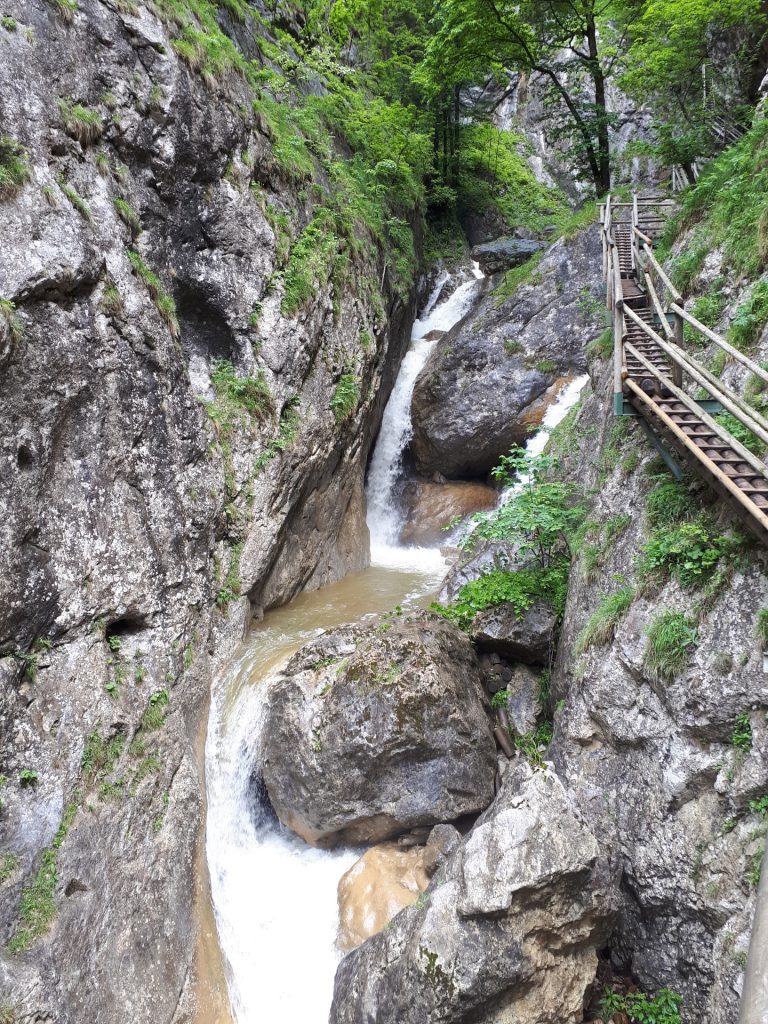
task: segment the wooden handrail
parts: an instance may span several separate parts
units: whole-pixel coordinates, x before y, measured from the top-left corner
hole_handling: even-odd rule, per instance
[[[641,231],[638,226],[634,226],[634,231],[637,236],[648,245],[652,245],[653,243],[652,239]]]
[[[692,452],[698,461],[702,461],[701,451],[691,442],[689,438],[667,414],[630,378],[626,383],[632,392],[643,402],[651,408],[653,412],[686,449]],[[707,459],[706,468],[750,515],[759,521],[764,530],[768,531],[768,518],[757,505],[750,501],[747,497],[716,464]]]
[[[714,342],[722,349],[743,365],[750,369],[753,373],[768,384],[768,372],[758,364],[699,321],[678,304],[673,303],[670,308],[688,322],[701,333]]]
[[[693,413],[717,436],[733,448],[745,462],[749,464],[760,475],[768,481],[768,468],[732,435],[722,427],[711,417],[685,392],[676,386],[667,375],[652,365],[628,340],[624,346],[635,358],[683,404]],[[635,384],[628,377],[626,383]]]
[[[669,325],[666,314],[662,307],[659,299],[651,276],[647,274],[645,279],[647,288],[652,300],[656,312],[667,338],[673,337],[673,332]]]
[[[682,296],[672,283],[667,275],[656,259],[653,253],[652,247],[644,242],[643,247],[654,268],[674,299],[678,302],[682,302]]]
[[[746,403],[743,399],[721,382],[677,345],[667,343],[647,324],[629,308],[626,312],[665,353],[691,376],[696,383],[703,387],[746,427],[768,445],[768,421]]]

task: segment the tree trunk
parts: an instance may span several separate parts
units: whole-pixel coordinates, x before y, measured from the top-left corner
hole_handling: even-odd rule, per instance
[[[610,192],[611,183],[610,162],[610,145],[608,129],[608,114],[606,106],[605,79],[604,73],[600,64],[594,12],[591,8],[587,14],[587,40],[589,51],[589,69],[594,85],[595,96],[598,175],[595,181],[598,197]]]

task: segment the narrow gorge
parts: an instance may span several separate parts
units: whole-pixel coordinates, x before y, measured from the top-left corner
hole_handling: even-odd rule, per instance
[[[764,1024],[768,1013],[768,881],[761,869],[768,829],[768,170],[768,10],[760,0],[545,0],[497,5],[493,0],[5,0],[0,19],[0,438],[4,491],[0,585],[0,1024],[258,1024]]]

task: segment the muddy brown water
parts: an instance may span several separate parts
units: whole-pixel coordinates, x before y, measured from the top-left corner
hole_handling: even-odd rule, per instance
[[[245,639],[233,654],[228,670],[215,684],[214,702],[218,701],[218,712],[225,724],[238,715],[249,688],[256,686],[320,631],[358,620],[368,614],[387,612],[400,605],[404,609],[429,606],[445,572],[445,564],[433,550],[425,554],[421,569],[374,566],[314,592],[301,594],[286,606],[267,613],[262,621],[254,624]],[[233,960],[237,951],[221,949],[211,892],[206,846],[211,846],[207,840],[201,843],[197,867],[198,918],[200,927],[197,955],[195,1024],[236,1024],[230,1008],[226,962]],[[248,996],[241,993],[238,1022],[261,1021],[261,1014],[251,1013]],[[339,879],[348,866],[340,862],[338,872]],[[317,1020],[325,1020],[326,1006],[317,1016]],[[207,828],[211,827],[216,816],[208,816]],[[220,915],[228,913],[225,905],[217,908]],[[419,549],[412,549],[418,563]],[[234,987],[239,987],[235,976]]]

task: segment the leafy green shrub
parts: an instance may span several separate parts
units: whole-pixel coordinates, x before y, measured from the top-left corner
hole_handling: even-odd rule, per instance
[[[38,779],[38,774],[34,769],[22,768],[19,773],[19,782],[22,787],[33,787],[37,785]]]
[[[624,1013],[632,1024],[681,1024],[682,997],[670,989],[662,988],[652,997],[640,992],[621,994],[605,987],[600,1005],[601,1020],[607,1023],[612,1020],[615,1014]]]
[[[0,25],[5,29],[10,32],[15,32],[18,26],[15,19],[7,15],[3,15],[0,19]]]
[[[759,438],[745,425],[733,415],[727,412],[721,412],[714,418],[717,422],[748,450],[754,454],[762,457],[766,451],[766,444]]]
[[[465,630],[469,630],[477,613],[487,608],[506,603],[510,604],[520,619],[533,604],[541,602],[549,605],[560,618],[563,614],[567,592],[568,565],[564,563],[547,568],[534,568],[511,571],[494,570],[462,586],[459,590],[455,601],[447,606],[433,604],[433,609]]]
[[[714,532],[703,515],[693,522],[684,522],[675,526],[655,530],[643,546],[638,562],[638,569],[641,575],[659,580],[668,575],[673,575],[684,588],[698,587],[707,582],[721,559],[732,557],[743,548],[744,540],[739,537],[732,537]]]
[[[697,632],[695,621],[686,617],[681,613],[669,611],[660,614],[653,620],[648,630],[643,658],[643,666],[650,678],[659,681],[671,681],[684,670],[689,661],[690,655],[696,644]]]
[[[61,98],[57,101],[65,131],[71,136],[79,141],[84,147],[93,142],[100,137],[103,129],[101,116],[98,111],[87,108],[80,104],[76,103],[71,99]]]
[[[768,649],[768,609],[760,609],[757,614],[755,625],[755,636],[760,642],[764,649]]]
[[[0,200],[7,200],[16,195],[31,177],[31,172],[26,151],[18,142],[8,135],[0,135]]]
[[[759,798],[749,801],[749,809],[751,813],[758,814],[764,817],[768,817],[768,792]]]
[[[532,458],[520,449],[513,449],[510,455],[502,458],[492,475],[503,485],[508,487],[516,478],[521,484],[521,489],[494,511],[473,515],[473,530],[461,543],[462,547],[471,549],[481,540],[504,540],[515,543],[522,554],[534,554],[542,567],[551,563],[563,550],[570,558],[572,538],[585,517],[585,507],[578,502],[576,489],[571,484],[546,479],[544,475],[554,468],[555,460],[546,454]]]
[[[752,746],[752,728],[750,718],[748,712],[744,712],[737,717],[735,721],[731,739],[732,745],[737,749],[743,752],[748,752]]]
[[[759,281],[751,290],[747,298],[736,310],[731,320],[728,336],[732,344],[741,351],[747,351],[755,345],[763,329],[768,321],[768,281]]]
[[[338,424],[342,423],[352,415],[357,407],[360,395],[358,379],[354,373],[346,372],[340,377],[330,401],[330,407]]]
[[[613,638],[616,628],[629,609],[635,596],[634,588],[624,587],[603,599],[587,622],[576,643],[576,653],[582,653],[594,644],[606,644]]]

